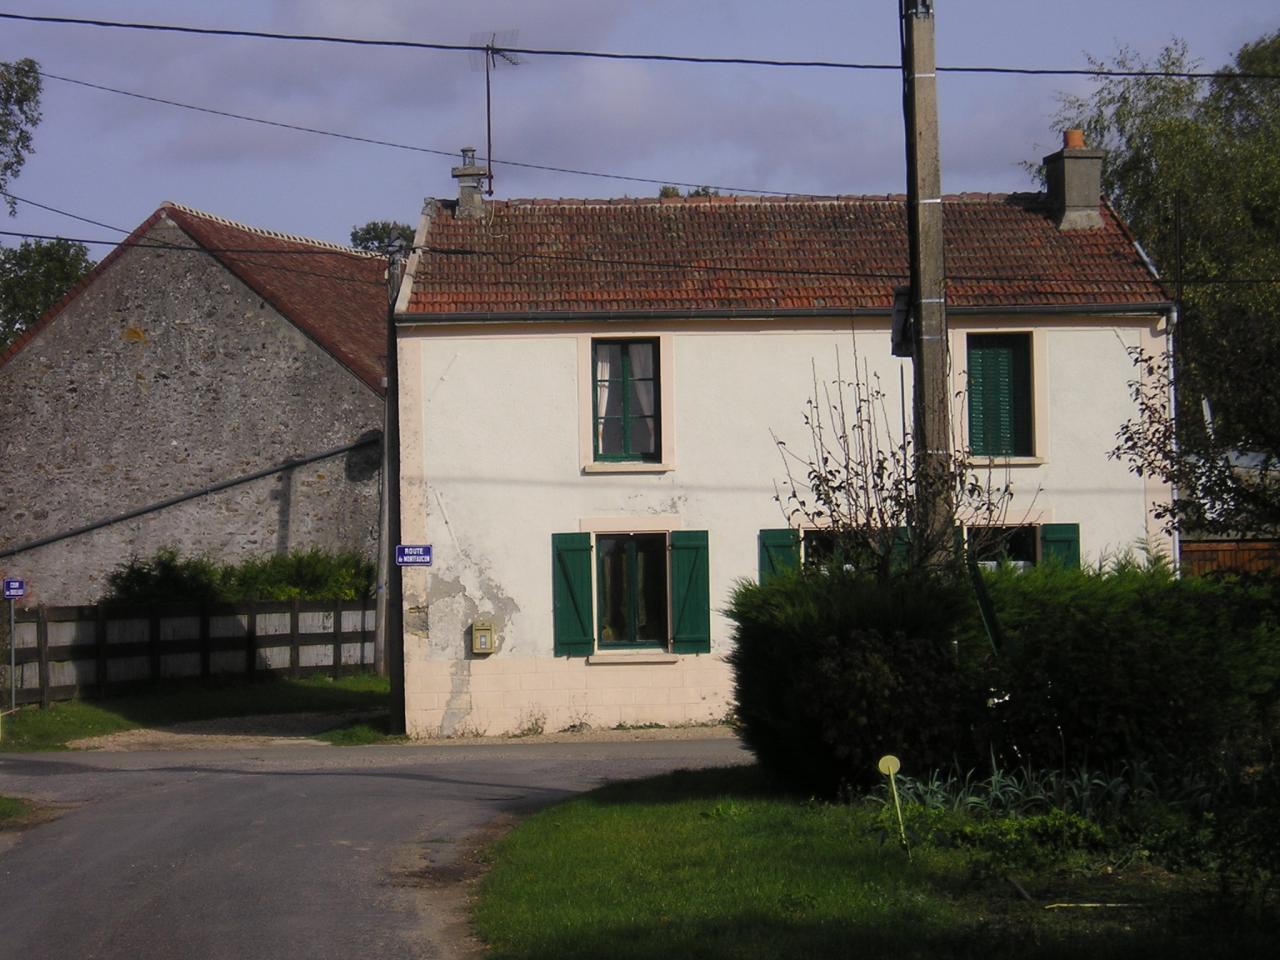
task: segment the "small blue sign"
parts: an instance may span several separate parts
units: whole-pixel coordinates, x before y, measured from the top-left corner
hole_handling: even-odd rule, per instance
[[[18,599],[23,597],[26,592],[26,587],[25,580],[13,578],[5,578],[3,582],[3,593],[4,599]]]
[[[397,566],[432,566],[432,545],[397,545],[395,555]]]

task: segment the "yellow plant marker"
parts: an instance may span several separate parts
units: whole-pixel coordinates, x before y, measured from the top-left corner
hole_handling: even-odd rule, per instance
[[[905,826],[898,792],[896,786],[896,774],[900,769],[900,761],[895,755],[885,755],[878,761],[878,768],[881,773],[889,778],[892,794],[899,823],[900,839],[902,845],[907,854],[909,862],[912,858],[909,845],[905,833]]]

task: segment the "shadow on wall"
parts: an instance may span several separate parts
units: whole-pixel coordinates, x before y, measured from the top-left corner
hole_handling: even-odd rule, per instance
[[[290,547],[290,530],[293,486],[296,467],[288,467],[280,472],[277,476],[277,489],[270,495],[278,502],[278,510],[276,544],[276,553],[280,555],[288,554]]]
[[[344,467],[346,479],[352,482],[362,482],[370,480],[377,476],[381,470],[382,458],[381,430],[374,429],[364,432],[357,441],[375,440],[379,442],[365,444],[348,451],[345,457]]]

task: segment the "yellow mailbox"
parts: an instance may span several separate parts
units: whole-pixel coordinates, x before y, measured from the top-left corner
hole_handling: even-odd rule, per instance
[[[471,650],[473,654],[482,655],[491,654],[496,651],[496,632],[492,621],[488,619],[478,619],[473,622],[471,629]]]

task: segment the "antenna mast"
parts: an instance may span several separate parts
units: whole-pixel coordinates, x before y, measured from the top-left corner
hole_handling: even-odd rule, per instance
[[[492,33],[484,40],[483,65],[485,77],[486,135],[485,163],[488,169],[488,181],[487,196],[493,196],[492,108],[491,95],[491,73],[501,61],[516,67],[524,62],[514,54],[506,51],[502,47],[514,44],[516,37],[516,31],[507,31],[502,34]],[[473,36],[473,44],[479,45],[482,36]]]

